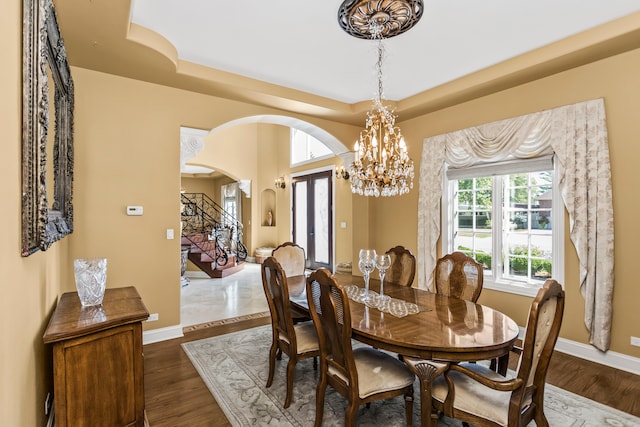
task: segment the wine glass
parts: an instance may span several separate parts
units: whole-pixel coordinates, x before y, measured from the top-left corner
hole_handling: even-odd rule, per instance
[[[384,294],[384,279],[386,272],[391,266],[391,262],[390,255],[385,253],[386,254],[380,254],[376,255],[375,259],[376,267],[379,271],[380,279],[380,290],[378,298],[379,301],[383,301],[389,299],[390,297]]]
[[[369,283],[370,273],[375,270],[375,263],[376,251],[372,249],[361,249],[359,255],[359,269],[363,274],[365,282],[365,288],[361,293],[361,297],[363,302],[368,300],[370,295],[369,288]]]

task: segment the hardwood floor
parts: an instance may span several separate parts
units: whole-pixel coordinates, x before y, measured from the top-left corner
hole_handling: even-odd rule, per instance
[[[209,426],[216,427],[230,426],[223,412],[214,399],[181,347],[181,343],[223,334],[266,324],[271,320],[267,317],[244,321],[201,329],[186,333],[182,338],[152,344],[144,345],[146,415],[151,427]],[[640,376],[634,375],[557,352],[553,356],[547,378],[549,383],[607,405],[640,417]]]

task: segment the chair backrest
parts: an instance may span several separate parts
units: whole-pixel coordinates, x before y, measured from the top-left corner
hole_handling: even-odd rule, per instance
[[[358,390],[358,384],[357,375],[351,342],[351,320],[348,296],[344,288],[327,269],[321,268],[311,274],[307,280],[307,296],[310,312],[317,332],[321,356],[321,368],[326,367],[329,373],[330,381],[340,379],[344,389]]]
[[[480,295],[483,285],[483,266],[470,257],[461,252],[454,252],[444,256],[437,261],[435,275],[435,290],[437,294],[450,296],[469,301],[476,302]]]
[[[278,339],[282,339],[288,343],[292,349],[296,349],[296,340],[290,306],[287,279],[283,269],[275,257],[268,257],[263,262],[261,267],[263,287],[268,304],[271,316],[274,337]]]
[[[285,274],[289,277],[300,275],[304,275],[306,263],[306,256],[304,248],[292,242],[286,242],[276,247],[272,252],[272,256],[276,258],[284,270]]]
[[[391,266],[385,276],[385,282],[392,283],[402,286],[411,286],[415,277],[416,267],[416,261],[415,257],[411,252],[403,246],[396,246],[385,252],[390,255],[391,261]]]
[[[514,412],[509,414],[510,419],[518,413],[523,404],[531,400],[535,402],[541,402],[544,395],[544,386],[550,359],[557,340],[564,311],[564,291],[557,281],[549,279],[544,284],[531,304],[528,321],[517,370],[517,377],[523,380],[525,386],[514,392],[511,398],[511,405]]]

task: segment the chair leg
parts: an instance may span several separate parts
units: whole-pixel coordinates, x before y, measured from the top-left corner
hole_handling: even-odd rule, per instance
[[[323,373],[318,383],[316,393],[316,415],[315,420],[314,427],[321,427],[322,423],[324,408],[324,400],[326,389],[327,383],[325,374]]]
[[[269,388],[272,384],[274,375],[275,367],[275,362],[277,349],[277,345],[274,341],[270,349],[269,356],[269,372],[266,387]]]
[[[293,379],[295,372],[295,366],[297,361],[295,357],[290,357],[287,366],[287,370],[286,379],[287,383],[286,396],[284,406],[285,409],[289,407],[292,399]]]
[[[412,427],[413,405],[413,388],[411,388],[410,392],[408,392],[405,396],[405,403],[406,423],[407,427]]]
[[[541,409],[542,408],[538,408],[536,412],[536,414],[534,418],[536,426],[539,427],[549,427],[549,424],[544,413]]]
[[[359,406],[356,401],[351,401],[345,411],[345,427],[351,427],[355,426],[356,416],[357,418],[357,411]]]

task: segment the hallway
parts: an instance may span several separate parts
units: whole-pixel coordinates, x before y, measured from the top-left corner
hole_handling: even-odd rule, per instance
[[[181,288],[181,323],[184,328],[230,318],[266,312],[269,310],[262,286],[260,264],[250,263],[245,263],[244,269],[232,275],[222,278],[210,278],[193,271],[187,271],[186,275],[190,280],[189,284]]]

